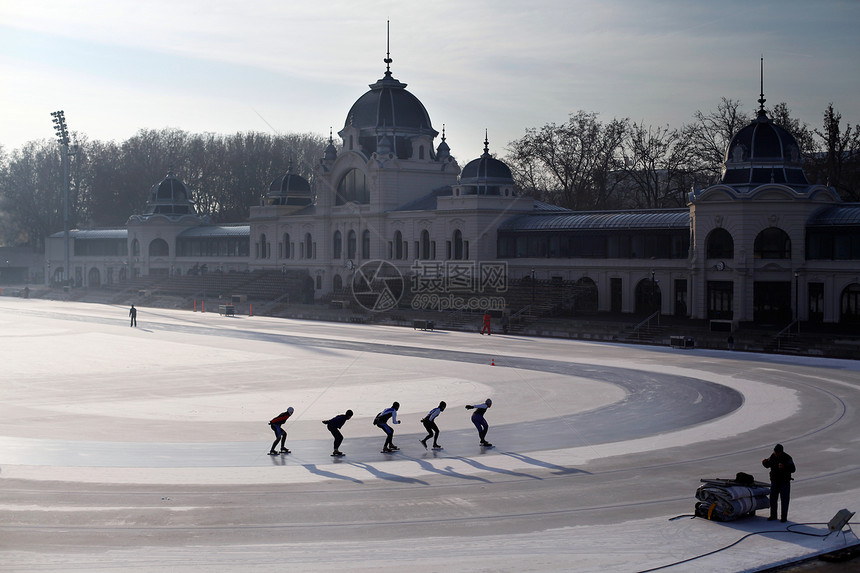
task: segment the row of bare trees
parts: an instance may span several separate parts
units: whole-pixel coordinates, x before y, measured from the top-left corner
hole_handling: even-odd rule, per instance
[[[544,201],[576,210],[594,210],[680,207],[685,205],[690,188],[705,186],[718,180],[727,147],[732,137],[755,117],[742,110],[740,101],[722,98],[715,110],[705,113],[698,110],[690,123],[679,128],[649,125],[624,119],[602,122],[595,113],[580,111],[570,116],[565,124],[551,124],[527,130],[525,136],[509,144],[507,159],[522,190],[527,194]],[[821,129],[813,129],[791,116],[789,108],[781,102],[769,112],[771,119],[795,135],[806,163],[805,168],[810,181],[833,185],[846,201],[860,201],[860,132],[857,125],[842,125],[842,117],[831,105],[825,110]]]
[[[172,171],[189,186],[199,213],[209,215],[214,222],[238,222],[247,219],[250,207],[257,204],[275,178],[285,173],[291,163],[295,172],[311,180],[313,172],[312,165],[322,156],[326,141],[324,137],[311,134],[272,135],[253,132],[224,136],[207,133],[194,134],[174,129],[142,130],[122,143],[90,141],[78,133],[70,163],[71,195],[70,228],[107,227],[122,226],[130,215],[142,212],[152,186]],[[30,142],[6,155],[0,149],[0,244],[28,246],[43,250],[45,236],[63,229],[65,191],[62,150],[53,139]]]
[[[553,204],[577,210],[597,210],[677,207],[685,205],[689,189],[717,181],[730,138],[753,118],[734,100],[723,98],[712,112],[695,112],[692,122],[677,129],[617,119],[602,123],[597,114],[581,111],[570,116],[567,122],[529,129],[523,137],[510,143],[507,158],[523,193]],[[142,130],[122,143],[90,141],[78,133],[70,166],[71,192],[70,226],[74,228],[122,226],[131,214],[142,212],[150,188],[171,170],[191,188],[199,213],[209,215],[216,223],[245,221],[251,206],[258,204],[273,178],[285,173],[291,162],[295,172],[312,179],[312,166],[322,155],[327,139],[315,134],[272,135],[252,132],[231,135],[193,134],[176,129]],[[63,229],[64,195],[65,189],[61,148],[52,140],[33,141],[7,154],[0,147],[0,245],[30,246],[43,250],[45,236]],[[860,136],[857,125],[844,124],[832,104],[825,110],[821,129],[813,129],[792,117],[785,103],[771,109],[769,116],[796,136],[806,160],[809,180],[833,185],[846,201],[860,201]]]

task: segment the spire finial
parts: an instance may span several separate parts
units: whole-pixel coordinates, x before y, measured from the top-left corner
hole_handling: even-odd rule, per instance
[[[763,80],[764,76],[763,65],[763,55],[760,61],[760,97],[758,101],[760,105],[759,114],[763,113],[765,110],[764,105],[766,101],[763,92]]]
[[[488,140],[488,131],[485,127],[484,153],[485,155],[489,155]]]
[[[442,125],[443,129],[441,137],[441,140],[444,142],[446,138],[445,130],[446,130],[445,124]]]
[[[333,128],[334,127],[330,126],[330,131],[329,144],[333,144]]]
[[[394,61],[390,56],[390,20],[387,20],[387,47],[386,58],[383,60],[386,64],[386,69],[385,76],[391,76],[390,68],[390,64]]]

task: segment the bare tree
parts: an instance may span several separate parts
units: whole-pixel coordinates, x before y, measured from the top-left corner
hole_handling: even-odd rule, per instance
[[[626,125],[626,120],[613,120],[607,124],[600,123],[595,113],[581,111],[571,115],[567,123],[562,125],[551,123],[539,129],[529,129],[524,137],[510,143],[508,160],[518,184],[525,192],[543,200],[576,210],[583,210],[605,208],[610,199],[612,185],[608,174],[617,167],[619,149]]]
[[[818,164],[819,173],[824,176],[826,184],[833,186],[845,201],[860,201],[860,126],[847,124],[842,128],[842,116],[830,103],[823,115],[823,125],[821,130],[814,130],[815,134],[822,140],[824,151],[823,161]]]
[[[693,152],[690,144],[681,131],[664,127],[647,126],[643,123],[633,123],[627,129],[623,147],[623,170],[634,208],[680,207],[685,205],[687,188],[685,186]]]
[[[65,186],[61,152],[55,142],[47,140],[30,141],[10,155],[0,177],[0,211],[6,215],[2,231],[2,241],[7,244],[29,246],[43,251],[45,239],[48,235],[63,228]]]
[[[798,143],[801,154],[804,158],[812,158],[820,148],[815,139],[815,134],[806,123],[792,117],[790,109],[784,101],[774,106],[770,114],[771,120],[777,125],[781,126],[794,136]]]
[[[686,137],[692,145],[692,158],[696,163],[696,171],[705,174],[710,181],[716,181],[720,176],[727,148],[733,136],[743,127],[751,121],[750,117],[742,111],[740,101],[722,97],[715,110],[707,113],[698,110],[694,115],[694,122],[684,127]]]

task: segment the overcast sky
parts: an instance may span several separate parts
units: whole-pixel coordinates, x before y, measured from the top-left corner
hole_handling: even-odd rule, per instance
[[[230,134],[241,131],[337,133],[350,107],[385,71],[386,21],[391,20],[390,44],[393,75],[423,102],[437,131],[445,124],[448,144],[461,165],[481,154],[487,128],[492,152],[504,157],[509,142],[522,136],[527,128],[562,122],[578,110],[597,112],[605,122],[614,117],[679,128],[698,110],[714,110],[721,96],[741,100],[747,112],[757,108],[760,56],[764,56],[767,106],[786,101],[795,116],[817,128],[829,101],[852,123],[860,122],[860,1],[800,0],[647,1],[643,0],[428,0],[298,1],[253,0],[0,0],[0,143],[7,153],[31,140],[55,137],[50,112],[64,109],[69,129],[93,139],[122,141],[144,127]]]

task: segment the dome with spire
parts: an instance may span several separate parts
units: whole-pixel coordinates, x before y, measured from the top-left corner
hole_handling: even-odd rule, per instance
[[[290,164],[287,173],[276,178],[271,184],[269,190],[265,198],[265,203],[269,205],[281,205],[304,206],[312,204],[313,200],[310,184],[307,179],[293,172],[292,164]]]
[[[492,195],[501,195],[504,188],[513,189],[514,181],[510,168],[503,162],[490,156],[488,139],[485,133],[484,152],[480,158],[470,161],[463,169],[460,176],[460,184],[463,189],[463,194]]]
[[[404,88],[408,85],[393,78],[390,68],[391,58],[385,57],[386,70],[383,78],[370,85],[370,89],[355,102],[349,111],[341,135],[350,127],[358,130],[358,143],[361,150],[368,155],[375,153],[394,153],[399,157],[405,159],[410,157],[412,149],[410,141],[417,136],[428,136],[431,140],[439,134],[432,126],[427,110],[418,98]]]
[[[730,185],[751,185],[755,186],[768,183],[777,183],[789,185],[809,185],[802,168],[802,158],[796,138],[781,126],[774,124],[764,109],[765,98],[762,92],[759,101],[760,106],[756,119],[735,134],[727,149],[721,182]]]
[[[170,171],[165,177],[151,188],[144,215],[196,215],[190,192],[185,184]]]

